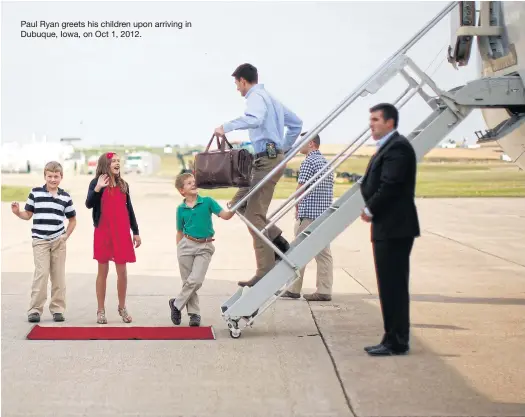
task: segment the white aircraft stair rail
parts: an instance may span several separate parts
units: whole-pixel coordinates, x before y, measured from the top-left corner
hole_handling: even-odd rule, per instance
[[[289,263],[299,268],[303,267],[358,217],[364,204],[358,184],[354,186],[344,193],[340,198],[293,241],[286,255],[289,260],[288,266],[280,262],[247,293],[240,289],[222,306],[223,315],[228,323],[232,337],[236,338],[240,336],[239,320],[243,318],[250,327],[256,315],[260,314],[270,306],[286,288],[296,280],[296,269],[289,269]],[[505,108],[521,115],[525,108],[525,81],[518,76],[486,77],[472,81],[463,86],[455,88],[436,97],[429,98],[426,102],[434,111],[414,129],[407,137],[414,148],[418,161],[464,120],[472,110],[480,108]],[[424,75],[420,85],[410,80],[409,76],[405,74],[413,90],[399,100],[398,108],[402,107],[415,93],[419,92],[422,84],[426,83]],[[336,168],[335,166],[325,172],[319,180],[298,197],[297,201],[313,190],[320,181]],[[285,208],[289,211],[295,204]],[[349,157],[351,153],[344,156],[343,160]],[[278,209],[273,215],[281,214]]]
[[[230,335],[236,339],[242,333],[239,324],[241,319],[246,320],[246,326],[251,325],[255,316],[268,308],[282,290],[290,285],[299,275],[299,270],[309,262],[340,233],[358,217],[364,204],[359,189],[359,184],[356,184],[344,194],[297,238],[292,243],[285,256],[263,232],[259,230],[237,211],[246,201],[253,194],[278,171],[283,169],[288,161],[294,157],[301,147],[324,129],[343,111],[358,98],[376,92],[395,75],[401,73],[409,83],[411,93],[422,92],[421,87],[426,83],[439,96],[442,91],[437,88],[431,79],[404,54],[415,44],[459,3],[451,2],[434,18],[429,22],[374,73],[357,88],[322,121],[306,135],[299,142],[270,173],[231,208],[243,221],[256,234],[280,256],[281,261],[251,288],[245,291],[241,288],[221,306],[222,314],[230,329]],[[433,111],[433,120],[414,137],[426,139],[422,148],[432,148],[443,136],[431,145],[428,135],[420,135],[427,130],[435,134],[433,126],[436,121],[445,119],[445,126],[452,127],[463,118],[463,114],[454,105],[453,100],[447,100],[443,105]],[[414,83],[404,68],[409,66],[421,79],[420,83]],[[321,178],[303,194],[310,192],[325,177]],[[333,165],[331,170],[324,173],[324,177],[336,168]],[[431,101],[427,103],[435,108],[436,103]],[[439,119],[444,113],[446,117]],[[443,121],[440,125],[443,131]],[[350,153],[343,160],[349,157]]]
[[[345,153],[355,142],[359,141],[361,144],[370,138],[371,134],[368,127],[360,136],[349,145],[324,167],[325,169],[329,168],[339,157],[343,156],[344,158],[337,162],[314,186],[295,201],[289,209],[295,206],[298,202],[312,191],[319,182],[332,172],[351,155],[354,153],[346,154]],[[400,110],[414,95],[418,93],[422,86],[422,84],[419,85],[415,84],[415,85],[407,88],[396,100],[393,104]],[[321,174],[326,170],[322,170],[315,174],[309,181],[304,184],[302,188],[298,190],[287,199],[280,208],[284,207],[289,202],[294,198],[297,193],[301,192],[302,189],[306,188]],[[267,226],[260,232],[264,233],[269,227],[277,222],[286,212],[280,214]],[[280,210],[278,209],[272,216]],[[226,304],[231,305],[231,302]],[[268,217],[269,220],[272,217]],[[224,307],[222,311],[225,311]],[[359,145],[356,150],[359,148]]]
[[[371,136],[370,128],[366,128],[362,133],[325,165],[324,169],[319,171],[315,174],[305,183],[301,187],[295,191],[272,213],[266,218],[270,221],[262,231],[264,233],[281,219],[288,211],[294,207],[312,191],[324,179],[329,175],[358,150]],[[409,86],[392,104],[396,106],[399,110],[417,94],[422,92],[422,88],[424,84],[416,84],[413,86]],[[310,187],[315,180],[315,184],[310,188]],[[357,142],[357,146],[351,149]],[[321,176],[318,181],[316,180]]]
[[[297,278],[297,271],[308,264],[313,258],[360,216],[361,211],[365,204],[360,191],[360,184],[356,183],[338,199],[332,205],[293,241],[290,248],[286,253],[287,262],[280,261],[258,282],[251,288],[239,288],[235,294],[221,306],[221,310],[230,330],[230,335],[234,338],[240,337],[241,329],[239,325],[240,320],[245,320],[245,326],[251,326],[256,316],[262,314]],[[466,114],[462,114],[461,118],[447,106],[443,105],[438,108],[409,135],[419,160],[461,122]],[[305,192],[310,191],[314,186]]]

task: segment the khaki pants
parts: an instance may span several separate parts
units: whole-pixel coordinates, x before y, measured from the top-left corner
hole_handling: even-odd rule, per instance
[[[175,305],[180,312],[186,306],[188,314],[200,314],[199,301],[197,292],[201,287],[205,278],[206,273],[215,250],[213,243],[198,243],[184,237],[177,246],[177,251],[179,267],[183,286],[179,294],[176,298]]]
[[[43,314],[44,305],[47,299],[47,287],[49,275],[51,278],[51,301],[49,307],[51,313],[64,313],[66,306],[65,298],[66,294],[65,272],[66,250],[66,242],[63,235],[55,240],[50,241],[38,239],[33,239],[32,243],[35,269],[31,295],[31,299],[28,314],[35,313]]]
[[[330,247],[329,245],[319,253],[315,258],[317,265],[316,293],[328,295],[331,295],[332,291],[333,277],[333,262]],[[304,219],[300,220],[297,220],[294,228],[296,237],[314,221],[310,219]],[[294,293],[300,293],[302,288],[305,267],[300,270],[300,278],[287,290]]]
[[[278,172],[257,191],[250,197],[244,205],[240,207],[238,211],[251,223],[260,231],[268,224],[266,217],[274,192],[277,183],[284,173],[284,167]],[[267,157],[262,157],[255,160],[252,169],[252,175],[250,187],[244,188],[240,188],[229,204],[230,207],[242,198],[273,169],[284,160],[284,154],[278,154],[276,158],[271,159]],[[250,229],[248,230],[252,236],[256,259],[257,267],[256,275],[259,279],[271,270],[275,263],[275,251],[269,246]],[[275,225],[268,230],[267,236],[272,241],[281,235],[282,231]]]

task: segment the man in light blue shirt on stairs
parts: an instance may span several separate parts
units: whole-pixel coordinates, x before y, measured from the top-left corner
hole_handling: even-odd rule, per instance
[[[232,206],[244,196],[273,169],[283,161],[285,153],[289,151],[301,132],[303,123],[300,118],[266,91],[263,84],[258,84],[258,71],[252,64],[242,64],[232,73],[237,89],[246,100],[245,115],[226,123],[215,129],[215,133],[222,136],[231,131],[248,129],[251,142],[254,149],[255,157],[252,173],[251,187],[240,188],[228,206]],[[262,230],[268,223],[266,217],[269,206],[273,197],[275,186],[284,173],[284,168],[277,173],[247,200],[246,204],[239,208],[239,212],[258,229]],[[253,237],[257,267],[255,275],[251,280],[238,282],[240,286],[253,286],[273,267],[277,257],[271,248],[267,245],[254,233],[248,228]],[[282,236],[282,232],[276,225],[268,230],[268,238],[284,253],[289,249],[289,243]]]

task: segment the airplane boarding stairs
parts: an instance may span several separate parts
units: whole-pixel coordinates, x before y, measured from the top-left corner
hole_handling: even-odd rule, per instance
[[[399,110],[418,93],[432,109],[432,113],[407,136],[415,150],[418,161],[454,129],[476,108],[525,108],[525,92],[524,81],[519,76],[489,77],[476,80],[449,91],[442,91],[405,53],[458,4],[454,1],[446,7],[321,122],[298,142],[286,156],[283,162],[273,170],[241,200],[231,208],[234,212],[271,176],[291,159],[303,145],[320,132],[347,107],[360,97],[375,93],[398,73],[408,82],[408,87],[393,103]],[[251,288],[239,288],[221,307],[221,313],[229,328],[231,337],[238,338],[241,334],[241,322],[246,327],[252,325],[255,318],[263,313],[299,276],[300,269],[305,266],[324,248],[358,218],[365,204],[360,191],[360,182],[356,183],[337,200],[290,244],[290,248],[284,255],[269,239],[264,232],[281,218],[363,144],[370,136],[368,128],[332,160],[328,162],[325,168],[294,193],[273,213],[268,216],[269,225],[261,232],[237,212],[238,216],[282,258],[272,269]],[[422,89],[426,85],[436,94],[431,97]]]

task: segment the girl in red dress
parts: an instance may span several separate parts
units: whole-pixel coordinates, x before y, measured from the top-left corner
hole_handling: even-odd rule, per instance
[[[104,154],[99,158],[95,178],[91,181],[86,202],[86,207],[92,209],[94,227],[94,259],[98,261],[98,272],[96,284],[96,292],[98,305],[97,314],[97,324],[107,324],[105,313],[105,301],[107,278],[109,270],[109,261],[114,261],[117,274],[118,306],[118,312],[125,323],[131,323],[132,319],[127,310],[126,305],[127,275],[126,263],[135,263],[136,259],[134,249],[139,247],[141,242],[137,223],[131,202],[129,186],[120,175],[120,157],[116,154],[111,152]],[[130,228],[133,234],[131,238]]]

